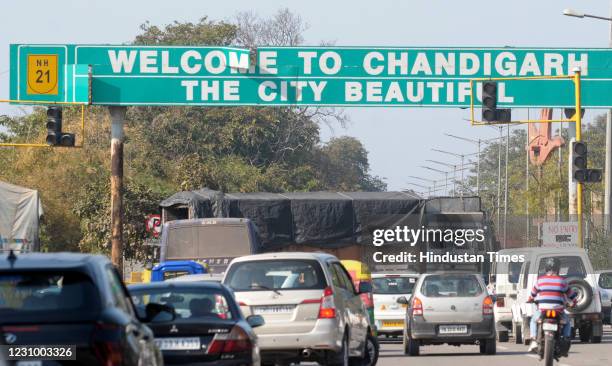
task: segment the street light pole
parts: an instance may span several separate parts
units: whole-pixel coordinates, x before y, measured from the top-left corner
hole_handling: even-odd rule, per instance
[[[606,147],[605,156],[604,179],[604,229],[609,233],[612,229],[612,219],[611,215],[612,205],[612,109],[607,110],[606,123]],[[580,18],[590,18],[604,20],[610,22],[609,35],[609,47],[612,47],[612,3],[611,6],[611,18],[582,13],[572,9],[566,9],[563,11],[563,15]]]

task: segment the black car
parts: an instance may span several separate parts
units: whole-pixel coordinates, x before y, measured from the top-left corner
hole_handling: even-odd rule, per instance
[[[214,282],[157,282],[146,284],[132,285],[128,287],[137,311],[144,312],[149,302],[157,303],[173,308],[175,312],[175,319],[170,319],[165,316],[155,317],[148,323],[155,335],[157,345],[162,350],[165,365],[178,365],[182,364],[197,365],[259,365],[260,359],[256,336],[252,328],[263,325],[263,317],[256,315],[245,319],[230,290],[222,284]]]
[[[11,345],[76,345],[76,361],[70,361],[69,365],[159,365],[163,363],[160,352],[155,346],[153,332],[139,320],[128,293],[115,268],[105,256],[70,253],[32,253],[0,258],[0,334],[4,334],[4,340]],[[153,305],[148,308],[150,316],[159,315],[163,307]],[[39,365],[57,365],[63,362],[45,361]]]

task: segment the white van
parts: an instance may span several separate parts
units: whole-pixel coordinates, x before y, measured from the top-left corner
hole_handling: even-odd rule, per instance
[[[529,344],[529,321],[536,308],[535,304],[527,303],[532,289],[538,277],[544,274],[545,259],[556,256],[561,262],[560,275],[566,277],[570,282],[570,287],[578,293],[576,308],[569,311],[570,318],[572,322],[572,335],[579,334],[581,342],[601,343],[603,329],[601,301],[595,274],[587,254],[583,249],[575,248],[534,248],[529,252],[521,269],[517,291],[517,299],[512,308],[512,319],[517,339],[522,335],[522,339],[525,344]]]
[[[517,293],[516,292],[522,265],[524,262],[518,259],[522,256],[527,259],[529,251],[534,248],[514,248],[510,249],[505,249],[498,251],[498,256],[511,256],[514,261],[508,262],[507,261],[493,262],[491,271],[492,275],[489,282],[494,285],[494,294],[496,299],[494,311],[497,338],[499,342],[507,342],[509,339],[509,334],[511,330],[516,338],[516,332],[512,327],[512,307],[516,300]],[[522,339],[517,339],[516,342],[521,343]]]

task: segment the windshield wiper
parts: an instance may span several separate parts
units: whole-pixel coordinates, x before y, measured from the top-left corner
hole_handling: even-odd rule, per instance
[[[251,289],[256,288],[263,289],[267,290],[272,291],[277,294],[279,295],[283,295],[279,291],[273,288],[258,284],[252,284],[248,287]]]

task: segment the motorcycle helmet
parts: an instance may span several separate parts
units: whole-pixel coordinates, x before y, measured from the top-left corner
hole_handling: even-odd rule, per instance
[[[546,272],[550,272],[559,273],[560,268],[561,264],[559,259],[552,257],[551,258],[547,258],[545,262],[545,270]]]

